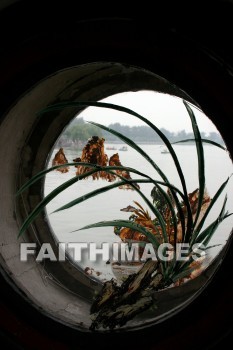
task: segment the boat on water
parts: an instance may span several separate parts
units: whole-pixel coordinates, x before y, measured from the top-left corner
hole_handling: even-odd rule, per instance
[[[106,150],[117,150],[117,148],[113,146],[108,146],[107,145]]]
[[[127,146],[121,146],[123,147],[119,148],[119,151],[128,151],[128,150]]]
[[[167,148],[163,148],[161,151],[162,154],[169,154],[170,153],[168,149]]]

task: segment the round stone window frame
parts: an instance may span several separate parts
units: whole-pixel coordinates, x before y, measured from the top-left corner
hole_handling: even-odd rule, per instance
[[[39,117],[38,112],[47,106],[58,102],[79,100],[84,101],[97,101],[120,92],[146,90],[152,90],[177,96],[197,105],[193,99],[184,92],[164,79],[142,68],[116,63],[97,62],[69,68],[59,71],[41,81],[17,101],[7,114],[2,126],[4,133],[0,134],[0,159],[2,160],[8,157],[8,175],[1,184],[3,190],[14,186],[13,193],[35,174],[43,169],[59,136],[67,125],[83,108],[72,108],[45,114]],[[13,198],[7,196],[2,209],[5,220],[1,222],[1,230],[6,233],[2,251],[3,266],[18,287],[31,301],[35,307],[40,308],[46,314],[62,323],[81,329],[84,322],[88,317],[88,304],[92,299],[96,291],[100,290],[102,283],[97,279],[87,276],[82,269],[75,265],[68,256],[65,262],[55,262],[45,261],[39,265],[32,257],[29,263],[19,262],[20,243],[25,241],[36,242],[38,250],[43,242],[50,243],[54,251],[57,252],[57,243],[51,231],[49,221],[46,215],[40,215],[35,221],[25,236],[17,240],[17,232],[20,225],[27,215],[41,200],[43,196],[43,180],[34,185],[16,201],[15,206],[14,217],[10,211]],[[160,293],[161,313],[156,319],[150,315],[150,319],[144,321],[144,327],[165,319],[184,307],[194,299],[208,282],[209,278],[219,264],[215,261],[208,270],[194,282],[183,288],[180,297],[180,291],[176,289],[171,302],[168,302],[171,297],[168,292]],[[13,125],[17,125],[18,119],[24,128],[15,130],[14,138],[9,141]],[[141,327],[140,322],[137,321],[125,329]],[[78,302],[75,294],[81,298],[82,302]],[[4,147],[8,142],[8,148]],[[58,312],[61,308],[64,312]]]
[[[0,107],[2,123],[5,113],[18,97],[39,80],[57,70],[74,65],[98,61],[110,61],[125,62],[143,67],[166,78],[184,90],[200,104],[205,114],[209,116],[218,128],[225,141],[230,154],[233,155],[232,131],[229,127],[233,111],[231,91],[233,86],[232,76],[232,58],[229,52],[226,38],[230,36],[225,27],[216,27],[216,17],[230,18],[233,8],[221,2],[212,7],[213,15],[209,17],[209,11],[203,11],[193,2],[187,18],[175,3],[173,12],[168,13],[166,4],[155,21],[154,13],[149,14],[148,9],[140,7],[138,17],[131,8],[129,13],[119,6],[114,11],[114,15],[109,7],[103,11],[98,4],[90,9],[89,4],[80,11],[74,11],[64,1],[54,17],[54,6],[38,1],[32,5],[32,13],[36,12],[41,14],[37,19],[33,16],[28,16],[28,3],[24,6],[18,6],[14,20],[16,31],[8,31],[11,12],[3,14],[1,24],[4,39],[2,43],[0,91],[2,97]],[[183,349],[189,343],[204,348],[223,341],[230,331],[229,320],[233,307],[228,302],[232,294],[232,282],[230,278],[232,257],[232,245],[229,244],[229,251],[222,261],[219,271],[208,287],[193,303],[164,323],[145,329],[131,333],[133,343],[144,345],[146,335],[148,344],[154,347],[156,333],[156,346],[174,346],[174,344]],[[57,344],[57,340],[63,344],[80,343],[96,344],[96,341],[102,341],[107,346],[113,342],[121,345],[129,336],[119,333],[115,336],[86,335],[61,325],[37,311],[14,292],[9,274],[3,269],[1,279],[2,283],[1,294],[4,305],[3,312],[8,317],[19,322],[20,329],[24,334],[24,343],[31,340],[31,345],[35,346],[35,338],[39,335],[45,344],[50,343]],[[1,195],[4,202],[6,196],[12,196],[8,189],[4,189]],[[9,219],[13,215],[11,211],[7,217],[1,218],[11,223]],[[13,333],[13,328],[4,323],[5,328]],[[195,23],[198,17],[198,26],[191,26],[191,22]],[[7,249],[11,255],[9,247],[0,247],[1,251]],[[7,166],[3,175],[8,176]],[[219,315],[224,316],[219,324]],[[19,120],[16,127],[21,127]],[[19,334],[16,339],[21,341]]]

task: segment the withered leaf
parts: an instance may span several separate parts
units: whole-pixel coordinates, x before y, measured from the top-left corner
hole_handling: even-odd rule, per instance
[[[65,164],[69,163],[68,162],[68,161],[65,155],[63,148],[60,148],[58,152],[55,155],[53,160],[52,161],[52,166],[60,165]],[[63,167],[56,169],[56,170],[62,173],[65,173],[69,171],[69,167]]]

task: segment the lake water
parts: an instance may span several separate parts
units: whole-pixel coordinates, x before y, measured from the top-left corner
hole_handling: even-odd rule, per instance
[[[123,219],[129,219],[129,213],[119,211],[129,205],[134,205],[133,201],[135,200],[142,204],[145,209],[148,209],[137,192],[130,190],[114,189],[84,202],[67,210],[58,213],[50,214],[56,209],[74,199],[98,188],[110,184],[103,180],[97,180],[87,179],[78,182],[56,197],[47,207],[47,211],[50,224],[58,241],[63,242],[96,242],[100,244],[103,242],[119,242],[119,238],[113,233],[113,227],[101,228],[72,232],[88,224],[106,220]],[[211,198],[220,186],[233,172],[233,168],[232,163],[227,152],[211,145],[204,145],[205,158],[206,186],[208,192]],[[198,181],[197,158],[195,145],[174,145],[174,149],[179,159],[187,183],[188,193],[198,188]],[[173,161],[170,154],[161,153],[163,145],[139,145],[161,168],[167,176],[170,182],[181,189],[180,181]],[[160,181],[161,179],[154,169],[145,159],[128,146],[128,151],[124,152],[119,150],[124,144],[113,144],[118,150],[105,150],[109,157],[118,151],[122,165],[135,168]],[[218,253],[228,238],[233,225],[233,216],[226,219],[218,228],[210,244],[220,244],[221,246],[210,249],[209,253],[212,258]],[[44,193],[46,195],[59,185],[76,175],[75,174],[76,168],[72,167],[68,173],[63,174],[57,171],[53,171],[46,175]],[[224,197],[227,192],[228,196],[227,209],[233,213],[233,180],[231,178],[224,193],[212,209],[210,214],[206,222],[206,225],[210,224],[220,212]],[[81,264],[82,268],[91,267],[101,272],[100,278],[107,279],[112,277],[112,271],[110,266],[103,262],[93,263],[85,256]],[[80,151],[64,148],[67,159],[71,161],[79,155]],[[150,199],[150,194],[153,184],[140,184],[142,192]],[[51,160],[58,149],[54,149],[50,162],[47,166],[51,166]],[[130,174],[134,178],[139,178],[136,174]]]

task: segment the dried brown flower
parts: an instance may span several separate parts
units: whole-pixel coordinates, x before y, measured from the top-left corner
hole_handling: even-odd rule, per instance
[[[52,166],[60,165],[68,163],[66,156],[65,156],[63,148],[60,148],[58,152],[55,155],[54,159],[52,161]],[[69,171],[69,167],[62,167],[55,170],[62,172],[60,173],[67,173]]]

